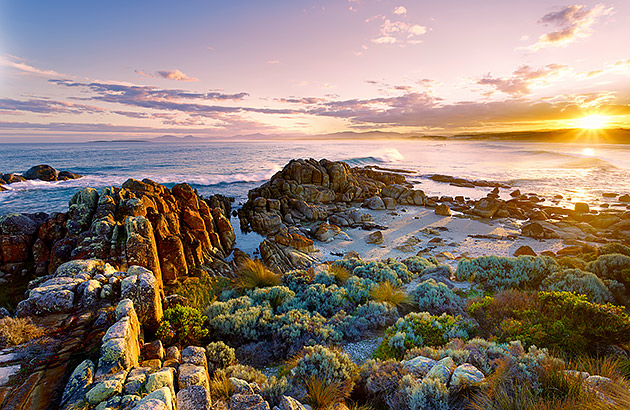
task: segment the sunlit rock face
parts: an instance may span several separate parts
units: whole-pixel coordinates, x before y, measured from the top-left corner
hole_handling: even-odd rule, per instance
[[[0,217],[0,270],[13,275],[31,271],[39,275],[55,272],[58,267],[66,261],[80,259],[100,259],[122,269],[132,265],[139,265],[152,271],[161,285],[163,281],[172,282],[196,269],[204,268],[221,269],[225,265],[223,261],[232,251],[235,241],[235,235],[229,219],[231,205],[229,199],[219,196],[206,199],[200,197],[188,184],[179,184],[170,189],[147,179],[140,181],[130,179],[120,187],[109,187],[98,191],[92,188],[86,188],[76,193],[69,202],[69,212],[50,214],[10,214]]]

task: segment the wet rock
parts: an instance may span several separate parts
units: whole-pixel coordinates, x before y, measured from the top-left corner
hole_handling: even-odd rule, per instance
[[[56,181],[59,173],[56,169],[48,165],[37,165],[39,166],[34,166],[21,175],[28,180],[33,180],[38,179],[44,181]]]
[[[630,202],[630,195],[628,194],[623,194],[625,195],[621,195],[618,199],[619,202],[627,203]]]
[[[476,204],[472,211],[473,214],[484,218],[492,218],[495,214],[500,208],[502,204],[502,202],[498,200],[490,198],[482,198]]]
[[[579,202],[577,203],[575,203],[574,208],[575,212],[580,213],[589,213],[590,211],[589,205],[585,203]]]

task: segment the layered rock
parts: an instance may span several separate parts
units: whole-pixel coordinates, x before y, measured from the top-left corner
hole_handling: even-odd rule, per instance
[[[53,272],[64,262],[77,259],[101,259],[123,269],[133,265],[140,265],[152,271],[160,283],[175,281],[179,277],[188,275],[191,270],[209,267],[220,269],[224,266],[223,260],[232,252],[236,236],[229,221],[230,202],[224,197],[201,198],[188,184],[179,184],[170,189],[147,179],[140,181],[129,179],[120,188],[112,187],[97,191],[91,188],[86,188],[76,193],[70,201],[68,213],[40,214],[11,214],[0,217],[0,271],[11,273],[31,270],[40,275]]]

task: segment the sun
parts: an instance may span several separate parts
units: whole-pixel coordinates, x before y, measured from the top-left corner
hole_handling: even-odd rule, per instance
[[[609,117],[601,115],[595,114],[576,119],[576,123],[577,127],[584,129],[598,129],[603,128],[607,125],[609,121]]]

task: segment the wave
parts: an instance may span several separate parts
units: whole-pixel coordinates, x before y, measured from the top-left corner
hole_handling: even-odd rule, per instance
[[[351,165],[359,166],[364,165],[387,163],[393,163],[398,162],[404,160],[404,156],[395,148],[387,148],[378,151],[374,153],[370,153],[368,156],[343,159],[343,161]]]
[[[31,180],[4,185],[7,190],[4,194],[33,190],[50,191],[62,189],[81,189],[87,187],[99,188],[110,186],[119,186],[131,177],[140,180],[147,178],[152,180],[161,184],[167,184],[188,183],[192,185],[205,186],[213,186],[230,184],[260,182],[269,180],[281,167],[277,165],[273,165],[270,169],[246,173],[223,174],[213,175],[192,175],[178,174],[156,175],[145,174],[135,175],[87,175],[79,179],[63,181],[49,181]]]
[[[570,154],[557,152],[553,151],[543,150],[523,150],[515,152],[516,154],[528,156],[535,156],[539,157],[543,156],[551,158],[557,158],[561,159],[572,158],[579,158],[578,156]]]
[[[575,169],[584,168],[613,169],[617,169],[617,167],[609,162],[600,158],[588,157],[578,158],[574,160],[567,162],[562,165],[565,168],[577,168]]]

